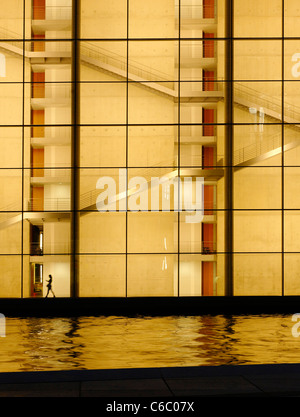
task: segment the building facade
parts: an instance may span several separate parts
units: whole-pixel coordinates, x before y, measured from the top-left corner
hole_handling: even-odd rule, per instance
[[[167,0],[12,0],[8,2],[1,0],[0,33],[0,196],[0,244],[1,298],[45,297],[48,274],[53,275],[53,289],[57,297],[155,297],[247,295],[300,295],[300,289],[300,141],[300,7],[297,0]]]

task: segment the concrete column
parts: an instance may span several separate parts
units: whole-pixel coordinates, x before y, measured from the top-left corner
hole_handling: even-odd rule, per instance
[[[233,296],[233,167],[233,84],[233,16],[234,0],[225,0],[225,85],[225,156],[224,160],[225,166],[224,170],[225,176],[225,253],[225,296]]]
[[[79,293],[79,232],[80,186],[80,174],[79,170],[80,162],[80,151],[79,147],[80,143],[80,87],[79,83],[80,77],[80,46],[79,42],[80,36],[80,24],[81,4],[81,0],[73,0],[72,5],[72,90],[72,132],[71,159],[72,163],[71,184],[71,251],[70,268],[71,266],[70,293],[71,297],[78,297]]]

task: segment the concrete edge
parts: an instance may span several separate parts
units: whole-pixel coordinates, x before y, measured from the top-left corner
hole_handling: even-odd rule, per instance
[[[8,317],[34,317],[49,316],[62,317],[96,315],[122,315],[126,316],[130,315],[167,316],[176,315],[231,314],[293,314],[300,311],[300,296],[235,296],[229,297],[225,296],[207,297],[151,297],[103,298],[99,297],[89,298],[25,298],[21,299],[15,298],[0,298],[0,312]]]
[[[82,370],[50,371],[14,372],[4,372],[0,373],[0,384],[34,383],[51,382],[72,382],[95,381],[135,379],[143,379],[188,378],[205,377],[240,376],[273,375],[284,374],[288,375],[297,374],[300,376],[300,364],[259,364],[257,365],[231,365],[211,366],[189,367],[144,368],[112,369]]]

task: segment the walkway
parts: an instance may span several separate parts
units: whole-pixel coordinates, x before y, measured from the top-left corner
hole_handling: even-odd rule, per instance
[[[100,397],[105,398],[106,403],[112,404],[122,397],[127,397],[136,398],[135,403],[142,402],[146,408],[153,402],[168,401],[172,403],[184,399],[195,402],[194,406],[197,406],[197,398],[202,397],[275,397],[285,396],[300,397],[300,364],[279,364],[277,365],[249,365],[237,366],[166,368],[129,369],[113,370],[86,370],[66,371],[30,372],[0,373],[0,397]]]

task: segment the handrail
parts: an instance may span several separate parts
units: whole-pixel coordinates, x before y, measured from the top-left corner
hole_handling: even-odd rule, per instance
[[[96,205],[96,200],[99,195],[99,190],[95,189],[84,193],[80,195],[80,209],[84,209]],[[163,175],[166,179],[166,182],[170,177],[170,179],[178,175],[178,169],[174,167],[175,168],[166,168],[159,166],[155,166],[140,170],[143,177],[151,177],[151,173],[153,176],[153,169],[169,169],[168,173]],[[117,201],[121,200],[135,193],[139,193],[141,191],[136,189],[134,188],[123,191],[115,196],[116,200]],[[138,170],[135,170],[136,176],[139,176]],[[130,168],[123,168],[127,170]]]
[[[41,247],[40,245],[40,241],[31,241],[30,244],[30,255],[33,256],[40,256],[49,254],[54,253],[64,253],[69,252],[70,248],[70,244],[69,240],[65,240],[67,241],[52,241],[48,246],[47,243]]]
[[[201,242],[201,250],[202,254],[211,254],[216,253],[217,243],[214,241],[207,241],[205,240]]]
[[[40,204],[43,204],[44,210],[51,211],[59,211],[70,210],[70,198],[65,198],[59,197],[61,198],[32,198],[28,199],[27,204],[27,211],[40,211],[38,208]]]
[[[3,40],[7,40],[11,41],[12,40],[14,41],[19,40],[21,44],[23,41],[23,36],[16,32],[14,32],[5,28],[0,27],[0,39]]]
[[[249,103],[256,103],[255,113],[256,112],[260,113],[260,117],[264,117],[265,114],[272,112],[271,116],[275,117],[276,116],[281,120],[282,108],[282,104],[281,100],[267,95],[236,81],[234,89],[234,95],[240,99],[244,99]],[[238,165],[248,160],[256,158],[273,150],[280,148],[282,147],[281,138],[281,134],[273,136],[270,136],[266,138],[253,144],[248,145],[235,151],[234,152],[234,165]],[[291,121],[295,122],[300,120],[300,107],[284,102],[284,119],[287,123]],[[257,125],[264,124],[264,121],[260,123],[258,119]]]
[[[258,105],[264,109],[272,111],[281,117],[282,107],[282,103],[281,99],[277,99],[274,97],[269,96],[245,85],[239,82],[234,82],[234,94],[241,98],[248,100],[252,100]],[[300,107],[291,104],[284,101],[284,116],[289,117],[295,121],[300,121]]]
[[[163,85],[169,84],[173,84],[172,79],[170,82],[170,76],[167,74],[142,64],[138,63],[131,59],[130,58],[127,67],[127,57],[117,54],[95,45],[88,42],[84,42],[81,46],[81,51],[85,57],[97,60],[107,65],[117,68],[122,71],[126,74],[133,74],[142,79],[146,81],[154,81],[159,83],[163,83]]]
[[[233,160],[233,164],[236,165],[242,164],[244,162],[258,157],[263,154],[267,153],[280,147],[281,147],[281,134],[273,136],[269,136],[266,139],[264,135],[263,139],[258,142],[248,145],[242,148],[238,149],[234,151]]]
[[[8,205],[4,206],[0,208],[0,213],[18,212],[21,211],[21,206],[20,201],[15,201],[17,202],[11,203]]]

